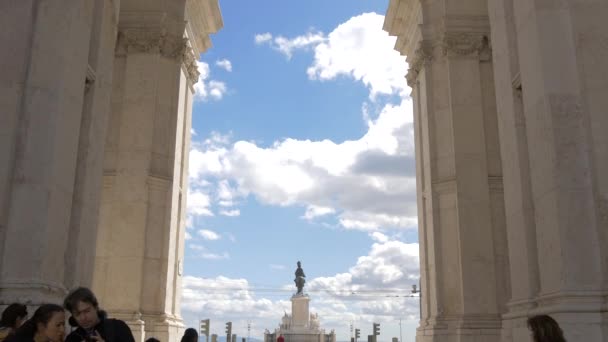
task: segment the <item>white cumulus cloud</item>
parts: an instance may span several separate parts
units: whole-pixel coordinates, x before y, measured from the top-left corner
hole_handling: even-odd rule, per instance
[[[372,321],[387,324],[394,322],[396,313],[406,321],[414,325],[418,315],[418,298],[412,298],[410,286],[418,283],[418,245],[388,239],[374,244],[367,255],[361,256],[348,272],[336,274],[332,276],[312,278],[307,280],[304,290],[312,296],[310,313],[318,313],[323,327],[344,327],[344,321],[356,320],[359,326],[370,325]],[[195,326],[199,317],[205,316],[216,322],[232,321],[234,326],[245,326],[251,322],[252,336],[261,336],[265,328],[271,328],[277,325],[283,312],[291,312],[290,296],[296,291],[289,271],[284,286],[273,288],[267,286],[252,284],[243,279],[220,276],[213,278],[185,276],[182,282],[182,306],[184,318],[187,324]],[[284,265],[272,264],[268,266],[274,273],[287,269]],[[222,334],[223,325],[212,326],[212,333]],[[303,268],[308,272],[313,265],[303,264]],[[342,335],[347,335],[349,331],[339,331]]]
[[[336,216],[342,228],[372,231],[388,227],[399,228],[416,228],[416,209],[413,137],[413,127],[411,117],[411,101],[406,98],[398,105],[387,105],[381,110],[376,119],[367,118],[368,131],[359,139],[335,143],[329,140],[316,141],[288,139],[274,142],[271,146],[263,147],[248,141],[230,142],[220,135],[194,147],[190,154],[190,175],[192,183],[208,182],[216,195],[212,196],[219,206],[225,206],[223,215],[238,208],[232,207],[243,198],[252,194],[262,203],[281,206],[297,205],[307,208],[302,217],[306,219],[320,219]]]
[[[353,17],[336,27],[333,31],[326,35],[322,32],[310,32],[290,39],[280,35],[274,37],[269,33],[254,36],[257,44],[267,44],[290,59],[295,51],[312,49],[314,53],[314,62],[307,70],[308,78],[315,80],[330,80],[340,76],[347,76],[364,83],[370,90],[370,96],[373,100],[379,94],[400,94],[405,95],[408,89],[405,79],[407,68],[406,59],[393,49],[397,37],[392,37],[382,30],[384,16],[374,13],[366,13]]]
[[[233,217],[240,216],[240,210],[236,209],[231,209],[233,210],[220,210],[219,214],[224,216]]]
[[[334,213],[335,211],[333,208],[316,206],[317,205],[309,205],[307,208],[305,213],[303,217],[308,220],[311,220],[317,217],[326,215]]]
[[[254,38],[255,43],[257,44],[261,44],[272,40],[272,34],[268,33],[258,34],[256,34]]]
[[[384,16],[374,13],[366,13],[352,18],[340,25],[329,34],[327,39],[316,46],[314,51],[315,55],[313,65],[308,68],[308,76],[312,79],[329,80],[341,75],[349,76],[364,83],[370,90],[370,95],[373,99],[377,94],[388,94],[399,93],[404,95],[408,88],[404,77],[407,71],[407,65],[403,56],[393,49],[396,38],[388,35],[382,28]]]
[[[289,59],[293,56],[293,51],[301,49],[308,49],[313,47],[326,40],[326,38],[322,32],[308,32],[308,33],[292,38],[288,38],[280,35],[273,38],[272,34],[268,33],[260,34],[255,35],[254,39],[256,44],[269,44],[274,49],[282,53]]]
[[[216,60],[216,65],[221,68],[229,72],[233,71],[232,70],[232,64],[230,60],[226,59]]]
[[[187,198],[187,209],[188,213],[195,215],[206,216],[214,216],[210,209],[211,201],[210,196],[204,192],[195,190],[196,191],[189,191]]]
[[[202,229],[198,231],[198,233],[203,239],[208,240],[218,240],[222,237],[220,235],[213,231],[205,229]]]
[[[199,69],[200,74],[198,82],[194,84],[195,96],[195,100],[200,100],[204,101],[213,100],[221,100],[227,91],[227,87],[225,83],[221,81],[210,79],[210,71],[209,64],[201,61],[197,61],[198,71]]]

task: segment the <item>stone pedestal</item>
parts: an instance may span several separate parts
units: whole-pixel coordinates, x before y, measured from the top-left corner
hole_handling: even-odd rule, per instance
[[[309,323],[309,304],[310,300],[307,295],[295,295],[291,297],[292,307],[292,327],[307,327]]]
[[[319,316],[316,314],[310,314],[309,306],[310,300],[308,294],[296,294],[291,297],[292,307],[292,315],[285,314],[282,318],[280,326],[273,333],[267,332],[264,337],[264,341],[269,342],[274,342],[280,334],[285,338],[285,342],[335,342],[336,337],[333,329],[328,335],[324,330],[320,328]]]

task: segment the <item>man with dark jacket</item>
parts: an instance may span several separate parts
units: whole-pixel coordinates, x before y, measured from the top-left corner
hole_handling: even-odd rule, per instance
[[[130,329],[124,321],[120,320],[107,318],[106,313],[99,309],[99,305],[95,296],[91,290],[83,287],[79,287],[68,294],[64,301],[64,308],[72,314],[69,320],[70,324],[78,328],[71,332],[64,342],[135,342],[134,338]]]

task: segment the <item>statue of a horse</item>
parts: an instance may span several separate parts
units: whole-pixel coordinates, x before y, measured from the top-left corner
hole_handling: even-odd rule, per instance
[[[298,290],[297,293],[297,294],[301,294],[302,293],[305,282],[305,277],[301,276],[297,276],[295,280],[294,281]]]

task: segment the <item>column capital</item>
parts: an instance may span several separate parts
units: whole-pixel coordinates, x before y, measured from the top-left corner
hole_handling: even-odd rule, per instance
[[[418,48],[414,52],[413,56],[408,60],[409,67],[408,71],[406,75],[406,79],[409,86],[413,88],[415,82],[422,67],[433,60],[433,44],[430,42],[425,40],[420,42]]]
[[[142,53],[160,53],[162,56],[170,58],[177,58],[183,55],[188,46],[188,39],[180,35],[171,34],[159,29],[143,28],[124,28],[119,30],[118,35],[117,54]]]
[[[191,85],[193,85],[198,82],[200,74],[198,70],[197,60],[195,56],[194,52],[192,48],[188,46],[188,47],[184,52],[182,56],[182,67],[185,69],[187,78]]]
[[[489,33],[479,32],[445,32],[442,37],[440,42],[442,49],[443,56],[465,56],[478,57],[482,60],[489,60],[491,56],[491,46],[489,38]]]
[[[180,35],[172,34],[160,29],[142,28],[124,28],[119,30],[116,51],[116,56],[123,56],[134,53],[155,53],[167,58],[181,62],[187,77],[191,84],[195,84],[198,80],[200,74],[196,63],[196,59],[188,38]]]

